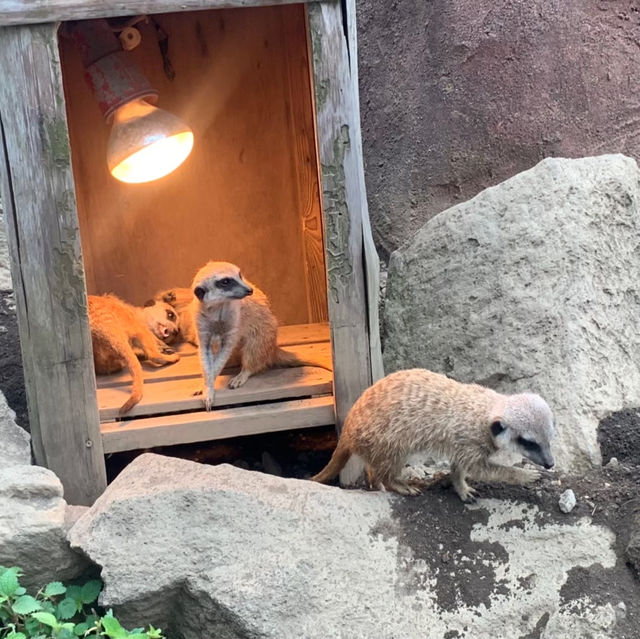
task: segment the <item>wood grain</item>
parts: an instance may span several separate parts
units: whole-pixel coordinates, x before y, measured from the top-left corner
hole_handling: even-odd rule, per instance
[[[101,428],[104,448],[106,453],[193,442],[206,441],[253,434],[327,425],[334,423],[333,401],[331,395],[316,398],[278,402],[257,406],[248,406],[211,412],[204,412],[138,419],[122,422],[103,424]]]
[[[31,431],[36,461],[54,471],[63,483],[67,501],[73,504],[91,504],[107,486],[99,426],[83,267],[70,158],[55,24],[0,29],[0,94],[2,197],[7,224],[29,409]]]
[[[114,2],[110,0],[0,0],[0,26],[16,25],[119,16],[161,13],[179,11],[193,11],[207,9],[261,6],[266,5],[282,5],[307,2],[309,0],[121,0]]]
[[[194,150],[183,166],[161,180],[136,186],[119,183],[109,175],[104,158],[109,130],[86,83],[78,52],[68,40],[60,40],[80,221],[89,293],[113,292],[132,303],[140,304],[160,290],[176,286],[189,286],[196,270],[210,258],[238,263],[243,273],[266,293],[281,324],[300,324],[326,319],[321,310],[326,297],[318,219],[320,205],[308,68],[301,62],[306,59],[306,36],[298,27],[305,11],[302,5],[156,15],[156,20],[169,36],[169,56],[176,74],[172,81],[165,76],[153,26],[141,24],[142,44],[129,53],[160,93],[159,105],[184,119],[195,132]]]

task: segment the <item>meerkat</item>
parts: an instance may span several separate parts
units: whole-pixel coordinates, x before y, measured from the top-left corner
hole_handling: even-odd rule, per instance
[[[336,448],[328,465],[311,480],[324,483],[336,477],[352,455],[357,455],[365,461],[370,486],[407,494],[418,494],[421,488],[414,483],[401,480],[399,476],[408,456],[417,452],[428,452],[448,458],[451,468],[451,484],[463,503],[474,501],[477,492],[466,483],[467,476],[480,481],[527,484],[539,478],[541,471],[500,465],[491,460],[492,454],[502,449],[512,451],[547,469],[555,465],[549,445],[556,430],[552,412],[543,398],[531,393],[504,395],[476,384],[463,384],[424,369],[413,369],[395,372],[378,381],[364,392],[349,411]]]
[[[196,273],[192,284],[193,298],[191,305],[193,322],[197,330],[200,357],[204,380],[203,393],[206,410],[211,410],[214,400],[214,381],[236,350],[241,366],[240,372],[230,379],[228,386],[233,389],[242,386],[250,376],[272,367],[294,367],[308,365],[331,369],[326,364],[309,359],[303,359],[278,347],[277,342],[277,321],[270,308],[268,298],[261,290],[243,278],[237,265],[225,262],[209,262]]]
[[[145,321],[148,327],[157,338],[166,344],[171,344],[178,340],[181,333],[181,320],[180,315],[177,309],[169,303],[161,299],[154,298],[145,302],[141,310]]]
[[[171,331],[167,336],[163,335],[160,324],[155,328],[150,326],[156,335],[166,343],[187,342],[195,346],[198,346],[196,329],[193,320],[191,305],[194,297],[193,290],[188,288],[174,288],[157,293],[153,299],[146,303],[147,307],[147,316],[151,319],[162,316],[162,312],[166,310],[166,318],[171,322],[168,327],[178,329],[175,333]],[[170,318],[170,312],[175,316]]]
[[[162,352],[161,344],[147,326],[141,309],[131,306],[113,295],[94,296],[88,295],[88,311],[95,370],[97,374],[110,374],[127,368],[132,378],[132,388],[130,397],[119,409],[120,414],[126,413],[141,400],[143,388],[143,376],[141,364],[136,355],[136,351],[155,367],[175,362],[180,358],[176,352]]]

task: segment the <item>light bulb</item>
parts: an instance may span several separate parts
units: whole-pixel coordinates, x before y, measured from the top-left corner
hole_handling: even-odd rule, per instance
[[[113,124],[107,148],[107,164],[112,175],[118,180],[129,183],[141,183],[158,179],[172,172],[187,158],[193,148],[193,134],[190,128],[177,117],[168,112],[153,106],[144,100],[138,98],[120,107],[113,113]]]

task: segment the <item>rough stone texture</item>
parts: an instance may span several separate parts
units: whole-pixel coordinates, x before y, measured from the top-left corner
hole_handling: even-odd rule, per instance
[[[25,585],[38,587],[49,581],[70,579],[80,574],[86,565],[84,559],[70,549],[66,536],[67,528],[65,522],[66,504],[62,497],[63,487],[55,474],[41,466],[14,465],[8,467],[0,466],[0,565],[16,565],[23,568],[25,575],[22,579]]]
[[[547,398],[556,416],[559,431],[553,447],[559,469],[577,469],[601,462],[596,433],[599,420],[625,407],[640,405],[640,333],[636,330],[640,307],[640,173],[635,161],[620,154],[575,160],[549,159],[468,201],[439,214],[424,226],[409,245],[391,255],[384,318],[386,372],[417,366],[441,372],[463,382],[475,381],[505,392],[532,390]]]
[[[637,595],[638,588],[622,596],[617,587],[620,577],[607,581],[606,594],[593,601],[589,584],[576,595],[560,590],[573,570],[611,572],[616,564],[612,533],[581,516],[559,515],[564,523],[553,522],[533,504],[489,499],[468,510],[451,492],[431,492],[412,500],[387,494],[344,490],[249,472],[226,465],[211,467],[145,453],[128,466],[70,532],[70,541],[101,567],[105,588],[100,604],[112,608],[129,626],[151,622],[185,639],[207,636],[226,638],[323,639],[327,637],[429,639],[517,637],[534,636],[543,619],[549,636],[614,638],[632,637],[618,623],[613,606]],[[447,510],[451,515],[441,520],[454,526],[461,548],[440,560],[437,544],[444,531],[426,530],[423,521],[434,522],[428,506]]]
[[[16,416],[14,411],[9,407],[3,393],[0,390],[0,468],[5,468],[16,465],[28,465],[31,461],[30,438],[29,434],[15,423]]]
[[[572,489],[568,489],[561,494],[558,503],[559,509],[564,513],[569,513],[575,508],[576,504],[576,497],[574,492]]]
[[[640,577],[640,512],[637,513],[634,522],[635,526],[626,549],[626,552],[628,560],[634,567],[639,577]]]
[[[626,0],[557,0],[503,1],[487,0],[450,0],[446,2],[361,0],[357,3],[360,85],[364,151],[369,208],[376,244],[384,260],[436,213],[465,200],[550,156],[573,157],[619,152],[640,158],[640,48],[638,44],[640,9],[637,2]]]
[[[12,284],[10,270],[10,262],[4,216],[2,208],[2,204],[0,201],[0,291],[5,291],[12,290]]]

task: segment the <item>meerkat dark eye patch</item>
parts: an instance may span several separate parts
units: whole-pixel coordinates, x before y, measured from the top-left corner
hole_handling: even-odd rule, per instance
[[[216,284],[217,287],[223,290],[229,290],[235,286],[236,285],[236,281],[235,280],[231,278],[226,277],[217,281]]]
[[[170,321],[175,321],[176,317],[175,313],[172,311],[167,311],[166,316],[167,314],[167,319]]]
[[[524,438],[520,436],[517,439],[518,444],[524,448],[529,451],[539,451],[540,447],[538,443]]]
[[[195,287],[193,292],[197,299],[198,298],[201,302],[204,297],[206,292],[204,288],[200,286],[196,286],[198,287]]]
[[[491,431],[494,437],[498,435],[506,429],[504,427],[498,419],[491,424]]]

